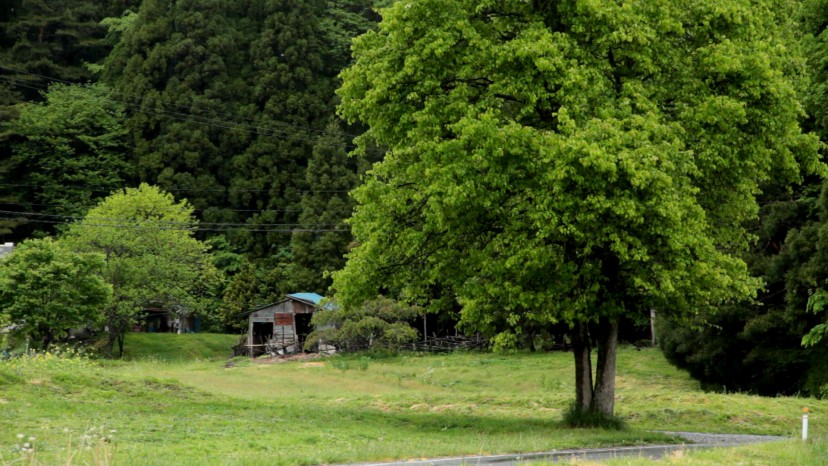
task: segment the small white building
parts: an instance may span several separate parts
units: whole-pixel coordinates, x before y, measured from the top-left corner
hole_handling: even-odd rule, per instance
[[[0,246],[0,257],[7,255],[13,252],[14,248],[14,243],[10,242],[6,242],[1,245]]]

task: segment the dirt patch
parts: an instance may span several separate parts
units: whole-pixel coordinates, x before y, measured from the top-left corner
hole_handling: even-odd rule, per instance
[[[309,362],[305,363],[304,363],[299,367],[324,367],[326,363],[324,362]]]
[[[371,405],[375,408],[386,413],[391,411],[393,407],[390,404],[379,401],[376,401]]]
[[[454,404],[446,404],[444,405],[439,405],[431,407],[430,411],[432,412],[436,412],[438,413],[446,411],[452,411],[461,408],[465,407],[460,405]]]
[[[276,356],[272,357],[268,356],[261,357],[253,360],[254,363],[264,365],[277,364],[295,361],[310,361],[320,359],[323,357],[317,353],[301,353],[299,354],[284,356]],[[307,364],[313,364],[324,365],[324,362],[319,362],[317,363],[307,363],[303,364],[303,367],[311,367]]]

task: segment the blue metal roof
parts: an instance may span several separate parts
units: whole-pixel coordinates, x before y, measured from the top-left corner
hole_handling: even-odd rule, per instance
[[[297,293],[287,294],[287,296],[312,303],[317,306],[324,297],[315,293],[310,293],[305,292],[301,293]]]

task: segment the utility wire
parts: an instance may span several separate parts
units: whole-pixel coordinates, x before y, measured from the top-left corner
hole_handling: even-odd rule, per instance
[[[129,229],[151,231],[164,231],[168,230],[183,231],[228,232],[246,232],[253,233],[257,232],[266,233],[288,233],[307,232],[312,233],[335,232],[343,232],[350,233],[349,229],[294,228],[288,229],[270,229],[248,228],[202,228],[195,226],[188,227],[182,226],[173,226],[167,227],[155,226],[151,226],[140,224],[86,223],[88,222],[78,223],[67,221],[55,220],[6,217],[0,217],[0,219],[24,221],[28,223],[35,223],[59,225],[71,225],[75,224],[82,227],[103,228]]]
[[[38,213],[34,212],[20,212],[16,211],[0,210],[0,214],[12,214],[27,217],[44,217],[48,219],[59,219],[71,221],[115,222],[121,224],[124,222],[140,224],[143,223],[149,223],[161,225],[187,227],[188,228],[195,226],[225,227],[238,226],[244,227],[248,226],[261,227],[281,227],[304,226],[337,226],[341,223],[282,223],[266,224],[234,223],[220,222],[216,223],[188,221],[178,221],[147,219],[133,220],[120,218],[94,217],[85,216],[85,217],[66,215]]]
[[[54,77],[23,70],[0,65],[0,69],[16,73],[28,75],[55,82],[72,85],[76,85],[78,83]],[[243,120],[255,122],[255,118],[242,116],[211,110],[207,110],[211,113],[218,116],[226,117],[232,120],[242,119]],[[328,131],[309,128],[304,128],[284,122],[274,122],[280,125],[286,127],[312,132],[322,135],[328,134]],[[162,105],[170,106],[189,111],[190,107],[184,105],[171,102],[166,102],[160,101]],[[132,95],[112,89],[109,91],[113,94],[122,96],[127,99],[134,99]],[[342,134],[354,138],[359,137],[359,134],[349,133],[343,131]]]
[[[0,187],[20,187],[44,189],[52,189],[65,190],[69,189],[100,192],[111,192],[115,190],[127,189],[132,187],[124,187],[110,188],[99,186],[73,186],[51,185],[43,185],[19,183],[0,183]],[[211,189],[189,188],[172,188],[168,189],[160,188],[164,191],[171,192],[215,192],[219,193],[244,192],[271,192],[271,189],[239,189],[223,188]],[[315,193],[349,193],[351,190],[299,190],[291,192],[302,194]]]
[[[96,96],[106,101],[123,105],[139,113],[161,116],[180,121],[191,122],[223,129],[236,130],[256,135],[273,137],[278,139],[299,141],[331,147],[340,147],[350,150],[356,148],[355,144],[326,142],[315,139],[303,138],[288,130],[264,126],[255,126],[246,124],[230,122],[223,120],[167,110],[158,110],[146,109],[144,105],[146,97],[142,99],[140,104],[136,104],[119,100],[101,95]],[[48,85],[31,84],[1,75],[0,80],[18,86],[34,90],[43,91],[48,90]],[[57,82],[76,86],[77,83],[6,67],[0,64],[0,69],[32,75]],[[327,131],[300,127],[286,123],[275,122],[285,127],[294,129],[301,132],[316,132],[321,135],[331,134]],[[368,151],[380,154],[385,153],[383,149],[367,148]],[[236,119],[255,121],[249,118],[224,114]],[[160,101],[161,105],[171,105],[186,109],[190,109],[185,106],[165,103]],[[341,132],[342,134],[353,138],[359,135]],[[110,89],[111,94],[126,95]]]
[[[351,213],[354,209],[326,209],[319,211],[311,209],[302,208],[290,209],[231,209],[217,208],[218,211],[226,212],[253,213],[289,213],[293,212],[298,213],[306,212],[325,213],[329,212],[346,213]],[[0,201],[0,206],[39,207],[66,207],[66,205],[23,202],[4,202]],[[173,207],[155,207],[155,209],[169,211],[179,210]],[[193,211],[198,212],[205,212],[209,209],[198,209],[194,208]]]
[[[290,133],[285,130],[279,130],[274,128],[258,127],[222,121],[194,115],[168,111],[147,109],[142,105],[133,104],[117,100],[107,98],[98,94],[97,98],[104,101],[120,104],[132,109],[136,112],[141,113],[160,116],[183,122],[191,122],[207,126],[230,130],[236,130],[257,135],[274,137],[278,139],[288,139],[305,142],[313,144],[320,143],[321,141],[298,137],[295,133]],[[0,75],[0,80],[12,84],[26,88],[41,91],[48,90],[48,86],[40,85],[28,85],[22,82]],[[330,147],[343,147],[348,149],[356,146],[350,144],[322,143]]]

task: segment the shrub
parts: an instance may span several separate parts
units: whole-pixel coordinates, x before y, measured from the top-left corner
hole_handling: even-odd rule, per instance
[[[350,350],[375,349],[379,348],[396,349],[417,339],[419,333],[408,323],[413,319],[423,314],[422,308],[405,304],[383,297],[379,297],[356,309],[341,309],[333,302],[329,303],[326,310],[314,314],[312,322],[316,329],[308,336],[305,346],[309,348],[322,342],[336,345],[343,349]]]

